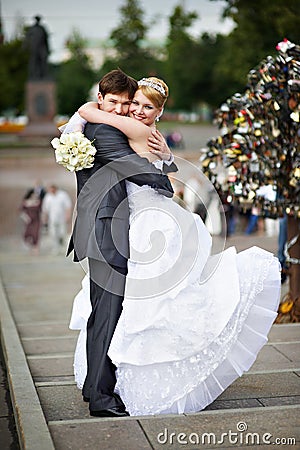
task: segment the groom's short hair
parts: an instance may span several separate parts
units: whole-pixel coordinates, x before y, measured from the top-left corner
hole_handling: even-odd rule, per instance
[[[120,68],[113,70],[103,76],[99,83],[99,91],[104,99],[105,94],[119,94],[128,93],[129,99],[132,99],[138,87],[137,81],[133,78],[124,73]]]

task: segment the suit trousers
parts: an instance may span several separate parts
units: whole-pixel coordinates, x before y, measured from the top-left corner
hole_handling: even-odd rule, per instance
[[[125,283],[127,271],[127,267],[123,268],[112,266],[107,263],[93,259],[89,259],[90,283],[90,294],[92,307],[92,311],[87,324],[87,374],[82,392],[82,395],[90,399],[90,411],[97,411],[123,405],[120,398],[114,394],[114,390],[116,382],[116,368],[110,359],[107,354],[112,337],[122,310],[122,304],[124,296]]]

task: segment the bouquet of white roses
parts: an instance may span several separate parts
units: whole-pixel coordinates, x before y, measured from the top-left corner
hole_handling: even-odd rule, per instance
[[[72,172],[81,170],[87,168],[93,167],[94,163],[94,156],[96,152],[96,148],[93,146],[91,141],[84,136],[82,132],[76,131],[77,132],[66,133],[61,135],[60,138],[54,138],[51,142],[51,144],[55,150],[55,155],[57,163],[62,165],[68,170]]]

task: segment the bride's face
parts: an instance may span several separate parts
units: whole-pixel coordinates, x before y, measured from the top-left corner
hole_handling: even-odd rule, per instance
[[[140,121],[146,125],[149,126],[153,125],[157,116],[160,115],[162,109],[157,107],[143,94],[141,90],[137,90],[129,108],[129,113],[130,117]]]

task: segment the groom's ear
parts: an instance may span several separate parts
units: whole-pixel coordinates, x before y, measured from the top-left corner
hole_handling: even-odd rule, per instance
[[[98,104],[101,105],[102,105],[103,101],[103,97],[101,93],[99,91],[98,93]]]

